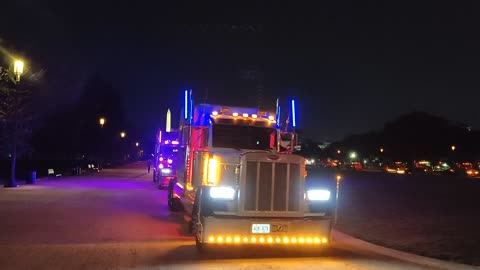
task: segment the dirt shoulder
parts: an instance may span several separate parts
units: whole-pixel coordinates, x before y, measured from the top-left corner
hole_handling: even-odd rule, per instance
[[[473,265],[480,265],[480,180],[454,177],[394,175],[387,175],[380,173],[362,172],[364,173],[346,173],[341,184],[337,229],[360,239],[376,244],[424,256]]]

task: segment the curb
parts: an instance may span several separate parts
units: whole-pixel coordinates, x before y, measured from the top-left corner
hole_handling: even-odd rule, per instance
[[[341,242],[353,247],[369,251],[386,256],[420,265],[441,269],[450,270],[480,270],[480,267],[451,262],[422,256],[409,253],[388,248],[373,244],[353,237],[337,230],[333,230],[333,239],[339,242]]]

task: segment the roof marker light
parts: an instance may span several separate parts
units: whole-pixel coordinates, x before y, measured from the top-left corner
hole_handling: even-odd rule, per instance
[[[275,118],[273,118],[275,117],[271,115],[267,118],[271,121],[274,121]]]
[[[218,115],[218,111],[213,111],[212,114],[213,116],[217,116]]]
[[[257,114],[252,114],[252,116],[251,114],[252,118],[256,119],[258,117]]]
[[[243,113],[243,117],[247,118],[248,117],[248,113]]]
[[[236,112],[235,112],[231,115],[234,117],[238,117],[238,113]]]

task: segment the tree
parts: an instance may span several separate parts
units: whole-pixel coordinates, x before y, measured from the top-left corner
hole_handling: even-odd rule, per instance
[[[17,156],[22,154],[28,150],[28,139],[31,132],[31,115],[28,109],[28,105],[31,98],[31,92],[23,87],[24,85],[17,80],[11,70],[0,68],[0,102],[1,144],[2,150],[7,152],[11,158],[11,176],[5,187],[16,187],[16,166]]]

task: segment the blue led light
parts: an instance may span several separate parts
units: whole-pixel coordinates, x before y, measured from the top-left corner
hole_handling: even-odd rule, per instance
[[[279,105],[277,108],[276,123],[277,128],[281,127],[280,126],[280,116],[281,108]]]
[[[280,126],[280,111],[279,98],[277,98],[276,101],[276,128],[279,128]]]
[[[292,126],[295,127],[296,127],[296,120],[295,105],[295,100],[292,99],[291,103],[292,109]]]
[[[184,119],[186,120],[188,117],[188,90],[185,90],[184,105]]]
[[[193,102],[192,95],[192,91],[190,88],[190,96],[189,100],[190,102],[190,106],[189,123],[192,124],[193,118]]]

